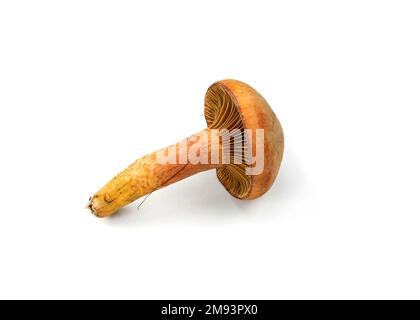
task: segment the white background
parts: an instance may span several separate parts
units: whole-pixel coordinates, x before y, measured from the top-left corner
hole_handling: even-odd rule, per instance
[[[0,298],[169,298],[270,299],[319,298],[420,298],[420,206],[419,202],[420,160],[420,2],[412,1],[211,1],[2,1],[0,5],[0,200]],[[152,194],[138,212],[136,202],[110,219],[97,219],[84,208],[90,195],[136,158],[177,141],[204,128],[203,103],[205,91],[212,82],[225,78],[235,78],[249,83],[265,96],[282,122],[286,139],[285,156],[279,177],[269,194],[254,202],[241,202],[228,196],[213,172],[204,173]]]

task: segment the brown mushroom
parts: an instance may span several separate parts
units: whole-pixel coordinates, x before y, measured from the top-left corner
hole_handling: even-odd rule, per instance
[[[168,147],[148,155],[136,161],[125,170],[117,175],[91,198],[88,206],[93,214],[99,217],[104,217],[112,215],[122,207],[143,196],[195,174],[212,169],[216,169],[217,177],[231,195],[242,200],[248,200],[260,197],[270,189],[278,173],[283,155],[284,145],[283,131],[279,121],[269,105],[257,91],[245,83],[235,80],[222,80],[211,85],[207,91],[205,98],[205,118],[209,127],[181,143]],[[189,153],[197,141],[207,141],[199,152],[208,151],[208,155],[199,164],[189,158],[181,164],[181,154]],[[258,146],[258,142],[262,144],[263,150],[263,171],[258,174],[253,174],[253,165],[249,159]],[[159,155],[168,155],[171,151],[176,150],[176,163],[162,163],[159,159]],[[264,129],[264,139],[255,139],[257,129]],[[228,135],[220,134],[214,139],[214,129],[220,129]],[[210,161],[212,156],[216,155],[218,162]],[[222,161],[227,154],[228,161]],[[241,148],[236,148],[238,141]],[[227,140],[229,149],[225,145]]]

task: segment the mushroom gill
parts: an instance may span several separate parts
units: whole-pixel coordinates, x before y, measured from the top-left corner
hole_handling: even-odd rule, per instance
[[[246,174],[247,162],[247,153],[248,155],[246,136],[244,132],[244,125],[235,99],[223,85],[216,83],[208,89],[205,100],[205,117],[209,129],[220,129],[220,138],[224,141],[230,140],[228,145],[223,144],[223,154],[228,155],[230,160],[228,164],[223,165],[216,169],[218,178],[225,187],[228,192],[235,197],[242,198],[248,194],[251,188],[251,178]]]

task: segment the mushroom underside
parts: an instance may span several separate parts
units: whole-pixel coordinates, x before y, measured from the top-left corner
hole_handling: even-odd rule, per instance
[[[224,186],[229,193],[235,197],[239,198],[243,198],[250,192],[251,186],[251,178],[245,173],[248,166],[247,158],[247,145],[246,136],[244,132],[244,125],[235,99],[227,89],[220,84],[216,83],[208,89],[205,100],[205,117],[209,129],[226,129],[225,133],[221,132],[221,139],[229,139],[228,150],[224,149],[224,154],[229,153],[230,162],[216,169],[218,179]],[[227,148],[224,144],[223,148]],[[228,137],[223,135],[230,135]]]

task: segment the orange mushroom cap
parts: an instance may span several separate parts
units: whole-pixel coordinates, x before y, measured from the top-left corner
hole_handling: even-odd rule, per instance
[[[229,79],[216,82],[208,88],[205,98],[205,116],[209,129],[239,129],[243,134],[244,151],[241,157],[245,157],[247,152],[256,151],[257,141],[255,137],[257,129],[264,129],[264,141],[258,141],[264,145],[263,163],[264,167],[261,173],[248,175],[252,168],[253,164],[246,161],[241,164],[230,163],[217,168],[217,175],[220,181],[229,193],[234,197],[245,200],[250,200],[260,197],[270,189],[278,174],[284,151],[284,134],[280,123],[267,101],[253,88],[238,80]],[[238,153],[233,155],[238,157]]]

